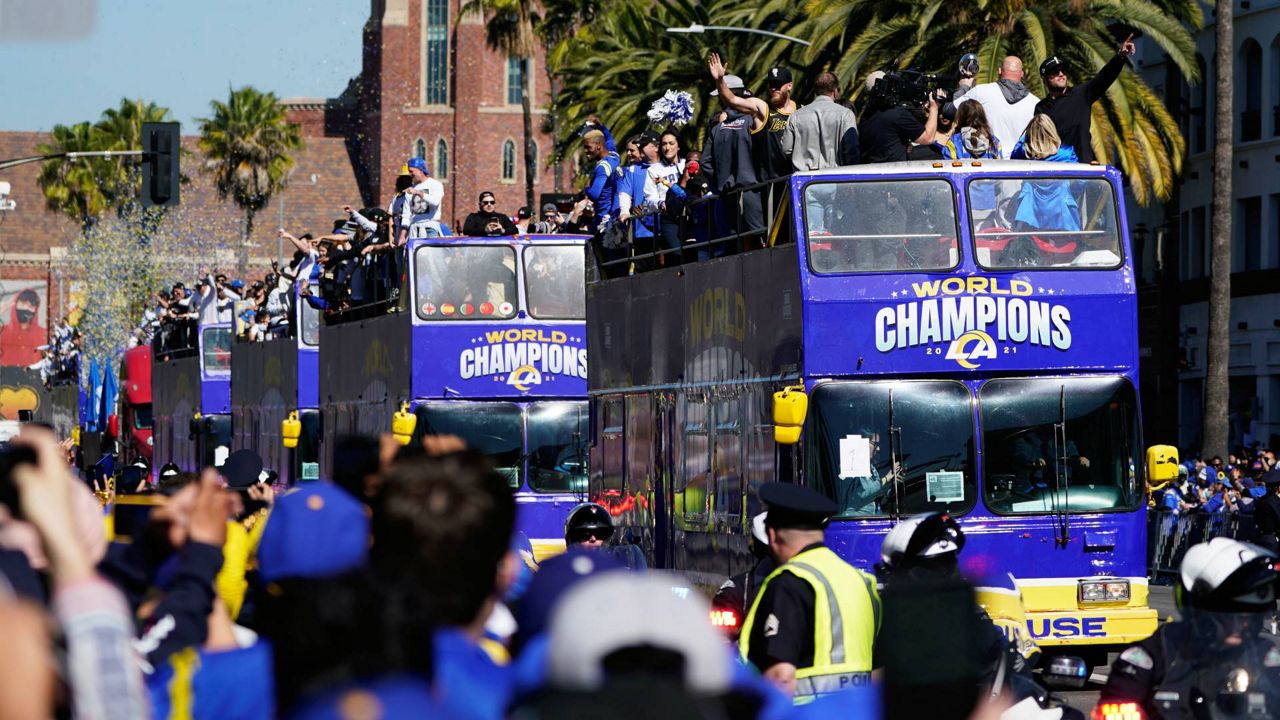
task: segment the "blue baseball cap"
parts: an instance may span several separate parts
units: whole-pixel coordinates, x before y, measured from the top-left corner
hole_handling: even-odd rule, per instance
[[[240,289],[244,287],[244,283],[241,279],[236,279],[229,282],[229,286],[236,289]]]
[[[567,591],[586,579],[602,573],[622,569],[622,565],[610,554],[596,550],[576,548],[543,561],[530,583],[521,601],[517,618],[518,626],[516,645],[520,646],[547,628],[554,608]]]
[[[369,540],[369,521],[362,504],[339,487],[328,482],[317,482],[305,485],[280,497],[269,514],[258,549],[259,573],[265,583],[284,578],[320,578],[336,576],[366,563]]]
[[[430,172],[424,158],[414,157],[408,160],[407,167],[411,169],[416,168],[425,173],[429,173]]]

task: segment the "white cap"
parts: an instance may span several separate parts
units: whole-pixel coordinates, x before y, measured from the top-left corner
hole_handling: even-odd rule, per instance
[[[568,592],[552,615],[549,634],[548,661],[548,679],[553,686],[566,690],[599,690],[605,683],[603,661],[617,650],[633,647],[652,647],[673,651],[683,656],[684,687],[692,692],[713,694],[725,691],[730,686],[732,657],[725,651],[723,639],[709,622],[710,604],[698,593],[689,591],[681,579],[668,573],[654,572],[642,574],[613,572],[603,574],[585,581]],[[600,623],[601,613],[607,610],[610,622]]]
[[[725,75],[724,80],[725,83],[730,90],[737,91],[745,88],[745,83],[739,76],[733,75]],[[718,89],[713,91],[709,94],[712,96],[719,96]]]

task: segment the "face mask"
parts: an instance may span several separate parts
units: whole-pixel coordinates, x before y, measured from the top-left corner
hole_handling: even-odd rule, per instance
[[[16,312],[16,316],[19,322],[23,324],[28,324],[33,320],[35,313],[30,310],[18,309]]]

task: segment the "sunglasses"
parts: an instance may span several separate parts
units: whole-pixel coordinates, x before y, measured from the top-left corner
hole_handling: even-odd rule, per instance
[[[583,542],[589,539],[602,541],[606,541],[613,535],[612,530],[608,529],[585,529],[573,532],[571,539],[577,542]]]
[[[495,205],[497,201],[491,200],[483,200],[479,203],[483,206],[486,205]]]

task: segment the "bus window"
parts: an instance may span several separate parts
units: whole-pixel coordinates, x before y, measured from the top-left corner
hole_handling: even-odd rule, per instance
[[[616,396],[603,399],[603,428],[601,434],[601,474],[599,481],[601,489],[606,492],[620,495],[623,488],[624,436],[625,420],[622,396]]]
[[[979,390],[984,448],[984,497],[989,509],[999,513],[1045,513],[1063,510],[1082,512],[1137,508],[1139,497],[1139,445],[1136,395],[1131,384],[1123,378],[1051,378],[991,380]]]
[[[693,529],[701,526],[707,521],[710,485],[712,481],[708,422],[710,413],[704,396],[690,394],[685,397],[684,448],[683,454],[684,472],[682,476],[685,486],[676,490],[676,509],[679,516],[678,521],[684,529]]]
[[[210,327],[204,329],[202,338],[203,358],[203,369],[205,373],[214,374],[230,374],[232,336],[230,327]]]
[[[836,501],[841,510],[836,517],[903,516],[937,509],[960,515],[976,505],[975,452],[971,394],[965,386],[951,381],[887,382],[867,383],[836,382],[819,385],[811,395],[809,442],[812,448],[810,483]]]
[[[723,400],[716,403],[715,433],[713,451],[713,469],[716,479],[715,498],[715,509],[718,514],[736,517],[742,514],[743,493],[741,460],[741,439],[739,409],[740,402],[736,398]]]
[[[552,493],[583,493],[587,491],[587,454],[588,414],[585,402],[538,402],[531,406],[528,412],[529,487],[535,492]]]
[[[153,428],[152,406],[149,402],[145,404],[137,405],[132,407],[133,422],[135,429],[143,430]]]
[[[979,265],[991,269],[1039,267],[1117,268],[1122,256],[1112,184],[1103,178],[982,178],[971,180],[968,185],[970,220],[975,242],[975,256]]]
[[[525,283],[529,313],[533,318],[548,319],[585,319],[585,247],[562,245],[538,245],[526,247],[523,255],[525,266]]]
[[[959,263],[958,228],[953,187],[947,180],[924,180],[870,182],[812,183],[804,189],[804,207],[810,264],[813,271],[820,274],[914,270],[944,270],[954,268]]]
[[[523,443],[522,417],[519,407],[509,403],[464,402],[446,403],[436,402],[419,405],[416,410],[423,434],[455,435],[461,438],[467,447],[488,456],[493,462],[498,472],[504,475],[513,489],[519,488],[523,480],[521,466]]]
[[[299,310],[300,320],[300,332],[302,343],[307,346],[314,347],[318,345],[319,341],[320,311],[302,298],[298,298],[297,306]]]
[[[415,252],[416,309],[419,317],[425,320],[487,320],[513,318],[517,311],[515,250],[507,245],[452,245],[448,246],[421,246]]]

